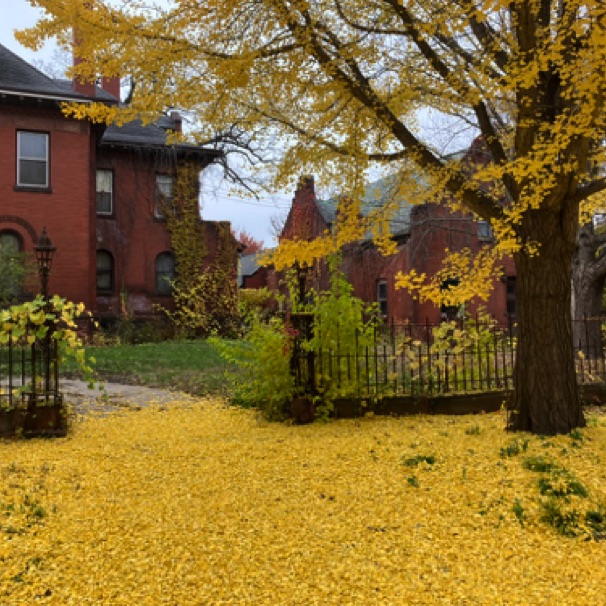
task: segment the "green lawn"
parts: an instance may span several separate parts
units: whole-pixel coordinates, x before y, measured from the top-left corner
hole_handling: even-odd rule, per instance
[[[225,393],[226,387],[224,375],[226,366],[216,349],[208,342],[204,340],[194,341],[171,341],[159,343],[128,345],[96,346],[86,347],[87,355],[95,359],[95,367],[99,380],[177,389],[198,395]],[[64,376],[74,376],[75,367],[68,362],[63,369]]]

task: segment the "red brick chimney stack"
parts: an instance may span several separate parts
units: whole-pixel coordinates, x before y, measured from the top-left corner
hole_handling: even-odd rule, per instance
[[[101,83],[103,90],[107,92],[119,100],[120,100],[120,77],[115,77],[109,78],[103,77]]]
[[[182,118],[179,112],[177,111],[171,111],[169,115],[173,122],[174,126],[173,128],[174,132],[181,133],[182,131]]]

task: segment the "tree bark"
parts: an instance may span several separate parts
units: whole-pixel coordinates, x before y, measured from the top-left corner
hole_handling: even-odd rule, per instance
[[[530,211],[520,230],[540,245],[539,254],[531,255],[523,251],[515,256],[517,274],[516,283],[516,294],[518,298],[518,315],[516,361],[514,371],[514,390],[509,401],[508,429],[546,435],[568,433],[575,428],[584,426],[585,422],[578,394],[572,333],[571,291],[572,259],[574,251],[575,237],[564,231],[566,224],[556,212]]]

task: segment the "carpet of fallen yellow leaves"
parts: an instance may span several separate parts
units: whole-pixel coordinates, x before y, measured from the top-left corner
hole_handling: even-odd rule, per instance
[[[507,435],[502,414],[462,417],[368,418],[297,427],[264,422],[253,412],[227,407],[217,401],[182,402],[99,418],[79,419],[67,439],[0,442],[0,605],[263,605],[554,604],[595,605],[606,604],[606,542],[564,537],[540,520],[538,473],[523,467],[525,457],[546,457],[564,467],[588,488],[593,505],[606,500],[606,425],[596,417],[580,436],[549,438]],[[526,450],[511,454],[514,437]]]

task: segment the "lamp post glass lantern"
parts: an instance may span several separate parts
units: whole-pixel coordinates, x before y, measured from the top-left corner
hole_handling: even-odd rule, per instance
[[[44,227],[40,236],[39,235],[35,251],[41,285],[42,295],[46,301],[48,298],[48,281],[52,266],[53,257],[56,249],[48,235],[45,227]]]

